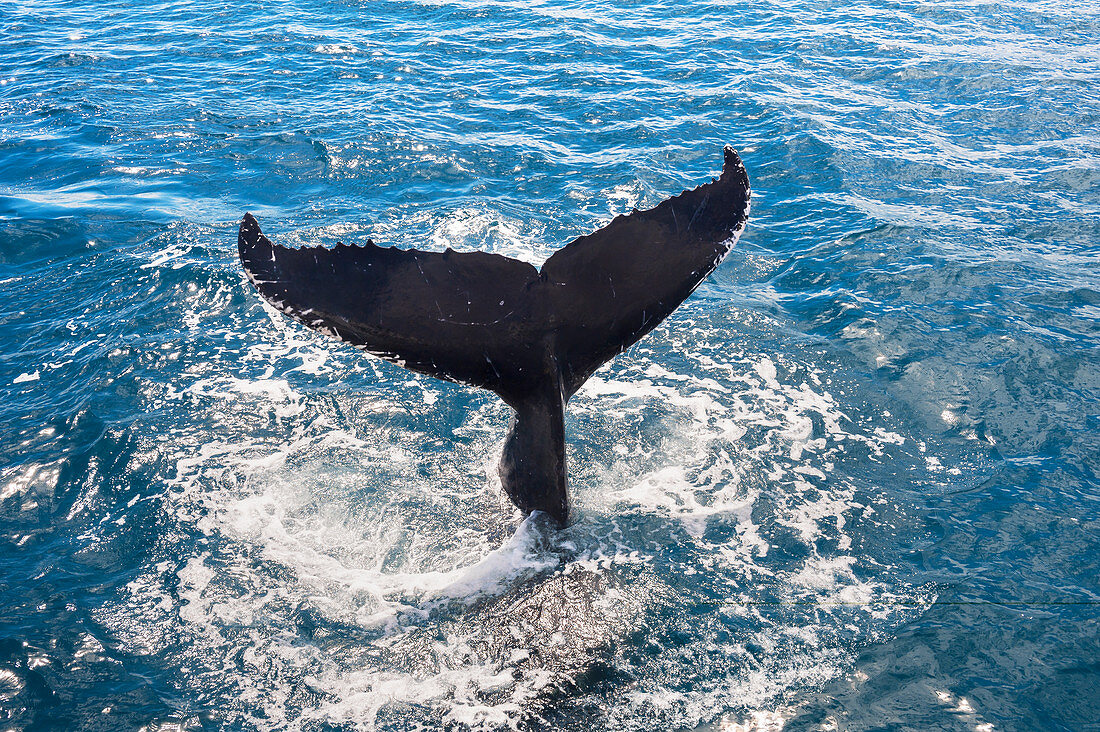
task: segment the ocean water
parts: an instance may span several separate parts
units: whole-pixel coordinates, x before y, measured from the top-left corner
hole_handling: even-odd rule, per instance
[[[22,730],[1100,730],[1100,7],[1090,2],[653,2],[280,1],[256,3],[0,0],[0,728]],[[292,323],[260,302],[235,259],[236,224],[250,210],[277,242],[293,245],[360,242],[501,252],[537,263],[570,239],[717,175],[724,143],[741,151],[755,189],[749,228],[723,265],[656,331],[597,373],[570,403],[566,425],[575,522],[561,532],[513,510],[494,472],[510,413],[493,395],[411,374]]]

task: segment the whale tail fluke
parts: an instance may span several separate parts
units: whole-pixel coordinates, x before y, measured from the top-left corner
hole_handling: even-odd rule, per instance
[[[238,245],[240,258],[250,280],[267,301],[301,323],[407,368],[433,376],[508,394],[511,383],[536,369],[538,325],[532,315],[528,284],[538,276],[531,264],[497,255],[479,252],[459,253],[450,250],[440,253],[379,247],[370,241],[361,246],[287,248],[272,243],[262,233],[254,217],[247,213],[240,226]]]
[[[242,219],[238,239],[239,256],[250,280],[267,301],[301,323],[416,372],[494,391],[517,411],[501,464],[501,478],[512,500],[524,511],[545,510],[564,524],[569,510],[565,476],[563,412],[566,402],[598,367],[640,339],[672,312],[720,262],[746,225],[750,194],[747,172],[736,153],[727,146],[721,177],[645,210],[618,217],[596,232],[577,238],[551,256],[540,269],[508,257],[481,252],[438,252],[379,247],[373,243],[290,249],[268,241],[251,213]]]
[[[639,340],[678,307],[725,257],[747,223],[750,189],[746,170],[733,148],[726,146],[721,178],[666,200],[651,209],[617,217],[601,229],[578,238],[553,254],[541,267],[556,327],[556,339],[567,394],[572,395],[597,368]]]

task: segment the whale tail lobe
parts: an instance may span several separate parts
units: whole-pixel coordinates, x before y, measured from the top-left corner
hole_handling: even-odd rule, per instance
[[[639,340],[672,312],[722,260],[746,224],[750,194],[747,172],[736,153],[727,146],[721,177],[647,209],[616,218],[599,230],[578,238],[553,254],[539,270],[525,262],[485,252],[428,252],[367,244],[292,249],[271,243],[250,213],[241,222],[238,239],[239,256],[250,280],[267,301],[301,323],[413,371],[494,391],[517,412],[501,460],[501,480],[512,501],[524,511],[543,510],[564,524],[569,510],[565,466],[563,414],[567,401],[598,367]]]

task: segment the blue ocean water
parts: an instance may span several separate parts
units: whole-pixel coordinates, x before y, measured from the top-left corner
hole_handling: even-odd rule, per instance
[[[652,2],[281,1],[256,3],[0,0],[0,721],[2,729],[285,730],[529,729],[614,730],[1099,730],[1100,698],[1100,8],[1089,2]],[[494,473],[510,412],[494,396],[414,375],[298,326],[260,303],[235,260],[236,224],[247,210],[283,245],[359,242],[496,251],[537,262],[574,237],[717,175],[725,142],[741,151],[754,185],[750,225],[732,255],[664,325],[598,373],[571,402],[566,425],[576,523],[561,532],[514,512]]]

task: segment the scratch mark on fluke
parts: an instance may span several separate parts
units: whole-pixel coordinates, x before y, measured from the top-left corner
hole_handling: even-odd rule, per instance
[[[648,209],[617,217],[603,228],[574,240],[548,258],[540,270],[519,260],[483,252],[428,252],[375,245],[288,248],[270,242],[251,213],[245,215],[239,227],[238,253],[250,281],[268,302],[303,324],[416,372],[494,391],[516,411],[500,463],[500,477],[508,495],[524,513],[542,509],[564,526],[569,514],[563,416],[568,400],[598,367],[635,343],[678,307],[723,259],[746,226],[751,191],[746,171],[736,151],[726,146],[722,176]]]

